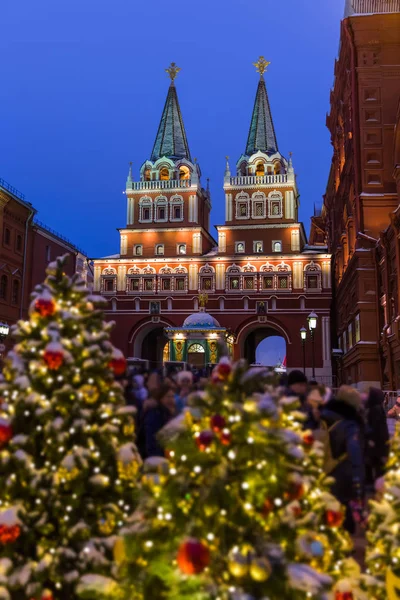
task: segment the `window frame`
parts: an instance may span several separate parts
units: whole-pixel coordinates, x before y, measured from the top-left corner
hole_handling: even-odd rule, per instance
[[[275,254],[282,254],[282,240],[272,240],[272,252]],[[280,250],[275,250],[274,246],[278,243],[280,244]]]
[[[155,255],[158,256],[164,256],[165,254],[165,248],[164,244],[156,244],[155,247]],[[157,249],[162,248],[162,252],[157,251],[159,250]]]
[[[13,305],[17,305],[19,304],[20,294],[20,287],[21,289],[20,280],[18,279],[13,279],[12,283],[11,296],[11,304]],[[15,293],[15,285],[17,285],[17,292],[15,296]]]
[[[17,233],[15,243],[15,251],[22,254],[23,250],[23,236],[21,233]],[[18,244],[18,243],[20,240],[20,248]]]
[[[263,254],[264,252],[264,245],[262,240],[255,240],[257,241],[253,241],[253,252],[256,254]],[[258,245],[256,244],[261,244],[261,251],[257,251],[256,246]]]
[[[3,237],[3,241],[5,246],[10,247],[11,245],[11,230],[9,227],[5,226],[4,229]]]
[[[251,200],[252,204],[252,218],[257,220],[262,219],[266,219],[266,197],[264,193],[265,192],[255,192],[252,196]],[[261,204],[262,206],[262,214],[257,216],[255,208],[257,204]]]
[[[134,248],[133,248],[135,257],[136,256],[143,256],[143,244],[134,244]],[[140,247],[141,251],[139,254],[137,251]]]
[[[187,244],[185,243],[177,243],[177,255],[182,256],[187,254]],[[184,251],[182,254],[180,251],[180,247],[184,246]]]
[[[170,198],[170,222],[180,222],[184,221],[184,202],[183,197],[178,195],[175,195]],[[180,213],[181,213],[179,218],[175,218],[174,213],[175,208],[179,208],[178,207],[180,208]]]
[[[8,296],[8,289],[9,277],[4,272],[0,277],[0,300],[7,302]],[[4,281],[4,285],[3,287],[3,283]]]
[[[246,252],[246,246],[245,241],[239,241],[235,242],[235,253],[238,254],[245,254]],[[241,251],[237,248],[242,244],[243,246],[243,251]]]

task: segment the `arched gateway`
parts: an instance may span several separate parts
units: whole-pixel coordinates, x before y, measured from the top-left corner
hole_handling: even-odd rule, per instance
[[[127,219],[125,228],[120,229],[120,248],[118,254],[94,260],[94,290],[109,300],[109,318],[117,322],[113,342],[132,357],[149,360],[151,365],[161,365],[163,360],[190,362],[198,365],[215,363],[215,342],[206,331],[196,338],[172,340],[165,335],[165,328],[174,328],[176,337],[185,320],[198,310],[200,296],[207,297],[207,310],[223,329],[238,335],[237,343],[233,340],[234,358],[247,357],[250,362],[255,362],[261,344],[277,335],[286,339],[288,369],[303,367],[300,329],[307,325],[307,316],[313,311],[317,312],[319,325],[314,338],[316,376],[327,377],[331,374],[330,347],[331,258],[327,251],[323,233],[310,245],[298,214],[299,194],[292,157],[281,154],[277,142],[264,75],[261,70],[245,151],[237,160],[235,170],[227,159],[224,176],[225,222],[217,226],[218,240],[214,239],[210,225],[211,195],[207,186],[202,185],[200,166],[190,153],[175,81],[171,81],[152,153],[145,160],[136,179],[130,167],[126,185]],[[310,371],[312,361],[311,344],[308,337],[305,350],[307,366]],[[317,217],[313,222],[316,228],[319,222]]]

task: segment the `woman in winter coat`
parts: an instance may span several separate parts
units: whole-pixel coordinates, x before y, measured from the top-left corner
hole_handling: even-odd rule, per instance
[[[144,401],[139,427],[138,436],[138,448],[143,459],[153,456],[164,456],[164,451],[157,438],[158,432],[175,416],[176,412],[175,392],[170,386],[163,384],[153,393],[152,397]]]
[[[386,416],[383,405],[384,399],[384,394],[380,389],[374,388],[370,388],[366,403],[366,452],[367,474],[371,483],[383,475],[385,464],[388,456],[389,448],[389,434]]]
[[[357,390],[349,386],[342,386],[338,391],[336,398],[331,399],[322,409],[321,418],[326,424],[329,434],[330,450],[335,463],[333,470],[329,474],[334,480],[331,490],[333,494],[346,508],[346,513],[344,526],[350,533],[354,533],[355,527],[353,512],[358,512],[361,516],[364,497],[365,466],[364,459],[365,437],[365,427],[362,415],[361,397]]]

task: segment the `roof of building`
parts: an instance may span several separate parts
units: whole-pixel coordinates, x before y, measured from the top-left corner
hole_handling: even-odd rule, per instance
[[[184,322],[183,325],[184,328],[192,329],[193,328],[212,328],[212,329],[216,328],[220,328],[220,325],[217,320],[208,313],[204,311],[200,311],[192,314],[187,317]]]
[[[387,13],[400,12],[400,0],[346,0],[345,7],[345,12],[344,16],[345,18],[352,15],[359,14]]]
[[[151,160],[155,161],[164,156],[174,159],[184,158],[191,161],[191,157],[189,149],[175,85],[172,79],[165,104],[151,156]]]
[[[257,91],[252,116],[245,154],[250,156],[259,151],[269,154],[273,154],[278,151],[278,147],[270,107],[265,81],[261,73]]]

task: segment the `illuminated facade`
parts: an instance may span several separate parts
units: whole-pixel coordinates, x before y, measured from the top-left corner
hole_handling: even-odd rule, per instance
[[[168,352],[167,342],[176,327],[181,339],[183,322],[192,314],[199,312],[199,295],[208,295],[207,312],[227,334],[232,343],[234,358],[245,357],[251,362],[255,361],[256,347],[263,339],[272,335],[282,336],[286,342],[287,369],[302,368],[301,327],[307,324],[307,315],[314,310],[319,318],[315,337],[316,375],[329,381],[331,376],[330,312],[331,289],[330,258],[323,240],[308,245],[303,225],[298,220],[299,195],[291,156],[288,160],[279,152],[264,77],[268,63],[261,57],[256,65],[260,75],[245,152],[238,160],[233,175],[227,159],[224,182],[226,215],[224,223],[217,226],[218,241],[210,231],[211,196],[208,189],[202,188],[200,165],[191,157],[174,80],[179,69],[173,64],[168,70],[171,81],[151,157],[142,164],[139,179],[135,180],[130,168],[126,187],[127,224],[120,232],[120,251],[118,255],[94,260],[94,288],[109,300],[108,316],[116,322],[113,341],[130,357],[148,359],[153,366],[177,354],[175,346]],[[195,343],[205,348],[204,363],[213,362],[209,351],[210,337],[205,329]],[[311,370],[311,345],[307,343],[306,362]]]
[[[335,80],[331,95],[331,108],[327,123],[331,135],[333,150],[332,164],[321,217],[314,221],[312,232],[326,237],[332,260],[335,284],[333,304],[334,344],[344,355],[339,364],[340,382],[356,384],[361,388],[373,385],[395,390],[400,388],[400,288],[399,283],[400,261],[400,108],[400,0],[347,0],[344,20],[341,25],[340,53],[335,65]]]

